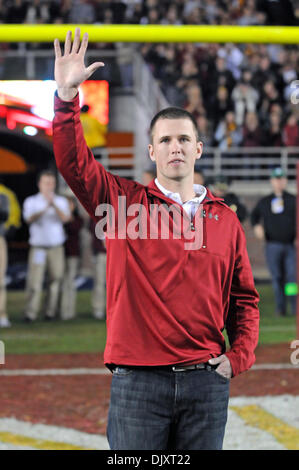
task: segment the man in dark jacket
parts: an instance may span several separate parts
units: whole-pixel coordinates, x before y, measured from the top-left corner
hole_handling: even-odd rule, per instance
[[[242,203],[237,195],[229,190],[230,182],[228,178],[222,175],[217,175],[213,180],[211,184],[211,189],[214,195],[223,199],[230,209],[234,211],[242,224],[247,217],[247,211],[246,206]]]
[[[267,196],[260,199],[251,214],[251,221],[256,237],[261,240],[265,240],[265,252],[267,265],[271,274],[275,298],[277,315],[286,315],[286,300],[285,289],[289,286],[295,285],[296,281],[296,252],[294,244],[296,236],[296,197],[286,191],[287,181],[285,173],[281,168],[275,168],[271,174],[271,185],[274,191]],[[296,314],[296,295],[290,295],[290,299],[292,314]]]

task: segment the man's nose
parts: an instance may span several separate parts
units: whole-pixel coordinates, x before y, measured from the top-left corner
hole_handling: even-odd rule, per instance
[[[177,139],[173,139],[171,143],[171,153],[180,153],[181,149],[181,147],[180,143]]]

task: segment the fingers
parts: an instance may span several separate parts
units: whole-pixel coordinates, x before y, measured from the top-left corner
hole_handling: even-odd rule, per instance
[[[55,39],[54,41],[54,45],[55,57],[57,58],[61,57],[61,51],[60,44],[58,39]]]
[[[88,41],[88,33],[84,33],[81,44],[80,48],[78,53],[82,55],[85,55],[86,49],[87,51]]]
[[[73,44],[72,51],[73,54],[78,52],[80,45],[80,28],[76,28],[75,31]]]
[[[71,44],[72,32],[70,31],[68,31],[66,36],[64,48],[64,55],[66,55],[70,53],[71,49]]]
[[[86,71],[88,75],[88,77],[92,75],[98,68],[103,66],[106,65],[102,62],[96,62],[90,65],[90,66],[86,68]]]
[[[225,355],[221,355],[215,358],[213,358],[208,361],[210,363],[208,364],[214,365],[218,364],[226,360],[227,359]]]

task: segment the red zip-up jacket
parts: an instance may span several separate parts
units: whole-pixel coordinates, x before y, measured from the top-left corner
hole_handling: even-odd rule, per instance
[[[234,376],[250,368],[255,360],[254,352],[258,339],[259,312],[257,307],[259,298],[254,283],[247,252],[244,231],[235,213],[208,191],[199,210],[203,218],[194,217],[195,226],[198,220],[202,223],[202,246],[198,249],[185,249],[185,237],[174,239],[161,239],[161,229],[157,239],[124,237],[122,228],[132,220],[130,216],[121,225],[121,237],[117,231],[115,239],[107,237],[107,336],[104,357],[105,364],[147,366],[179,364],[192,364],[204,362],[225,352],[231,363]],[[72,102],[63,102],[55,95],[55,117],[53,123],[53,143],[57,166],[65,180],[92,218],[99,220],[94,214],[99,204],[110,204],[113,208],[118,226],[120,195],[127,210],[133,204],[141,204],[148,220],[152,203],[156,205],[163,211],[173,204],[184,218],[184,208],[167,197],[159,190],[153,181],[147,186],[114,175],[106,171],[100,163],[96,162],[84,139],[80,118],[80,110],[78,96]],[[226,327],[231,349],[226,352],[225,340],[222,331]]]

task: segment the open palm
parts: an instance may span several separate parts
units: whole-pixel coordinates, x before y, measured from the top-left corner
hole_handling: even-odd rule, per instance
[[[55,39],[54,43],[55,55],[55,78],[58,90],[73,90],[73,95],[78,90],[79,85],[89,78],[99,67],[104,66],[104,62],[96,62],[85,68],[84,60],[88,42],[88,35],[86,32],[83,36],[81,44],[80,43],[80,29],[76,28],[75,32],[73,46],[71,41],[72,33],[68,31],[65,42],[64,53],[62,56],[59,40]]]

